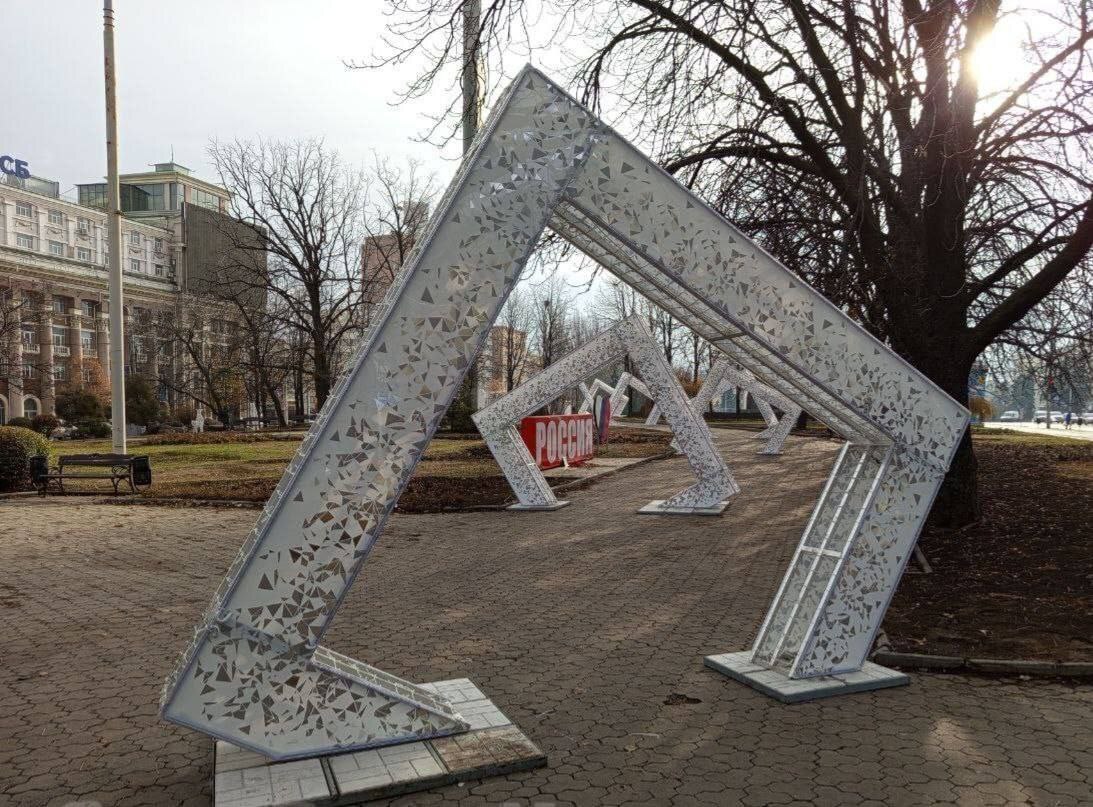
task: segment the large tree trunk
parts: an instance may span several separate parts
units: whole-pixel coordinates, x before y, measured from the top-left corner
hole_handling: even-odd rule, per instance
[[[280,426],[286,426],[288,425],[284,407],[280,394],[275,385],[271,383],[266,373],[262,373],[260,378],[262,386],[269,398],[274,408],[276,418]]]
[[[932,230],[918,226],[892,226],[890,230],[891,248],[885,259],[887,266],[877,272],[884,279],[880,285],[888,313],[888,340],[894,349],[962,406],[968,403],[968,378],[976,356],[968,347],[967,314],[959,294],[966,272],[963,252],[940,237],[938,228]],[[961,441],[931,511],[929,523],[947,527],[962,527],[979,519],[980,511],[977,490],[977,466],[970,433],[966,432]]]
[[[958,528],[973,523],[981,517],[981,510],[978,494],[978,463],[973,450],[970,428],[965,432],[930,514],[930,523],[942,527]]]
[[[332,387],[331,371],[329,357],[319,340],[315,340],[313,348],[314,354],[314,383],[316,399],[316,409],[321,410],[325,403]]]
[[[979,520],[981,512],[978,496],[977,462],[973,449],[970,428],[965,433],[954,456],[944,482],[931,510],[929,522],[937,526],[951,528],[962,527]],[[967,405],[967,385],[973,361],[960,359],[961,351],[922,336],[918,350],[912,350],[907,357],[914,365],[955,400],[963,405]]]

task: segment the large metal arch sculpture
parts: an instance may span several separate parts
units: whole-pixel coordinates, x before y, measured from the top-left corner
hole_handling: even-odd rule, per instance
[[[715,445],[706,424],[694,410],[658,345],[640,317],[633,316],[619,322],[546,368],[472,416],[519,501],[510,509],[529,510],[554,510],[567,504],[558,500],[543,473],[537,466],[516,428],[520,420],[559,397],[576,382],[608,364],[628,356],[647,381],[638,383],[660,406],[697,480],[693,485],[667,499],[651,502],[640,512],[662,514],[692,514],[713,515],[721,513],[739,489]],[[626,372],[614,388],[596,378],[590,388],[610,391],[612,411],[633,377]]]
[[[725,221],[539,72],[526,67],[500,99],[433,215],[414,254],[399,274],[346,375],[334,390],[230,568],[164,690],[161,711],[166,718],[279,759],[387,744],[464,730],[466,722],[436,693],[322,648],[322,639],[537,241],[548,225],[647,297],[670,311],[774,389],[795,400],[847,440],[748,658],[752,665],[773,675],[797,679],[860,669],[968,419],[967,411]]]

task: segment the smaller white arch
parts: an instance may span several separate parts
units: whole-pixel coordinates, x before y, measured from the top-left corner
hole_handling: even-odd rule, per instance
[[[0,393],[0,425],[5,425],[9,417],[8,399],[4,394]]]
[[[562,506],[515,427],[525,417],[564,393],[581,377],[628,355],[646,381],[624,373],[614,388],[599,379],[581,387],[589,407],[600,390],[611,395],[611,413],[622,411],[626,388],[633,387],[660,406],[698,482],[667,499],[654,501],[638,512],[659,514],[676,513],[719,515],[740,489],[714,444],[708,428],[697,409],[693,408],[668,362],[640,316],[635,315],[621,321],[471,416],[520,502],[509,509],[528,510],[555,510]]]

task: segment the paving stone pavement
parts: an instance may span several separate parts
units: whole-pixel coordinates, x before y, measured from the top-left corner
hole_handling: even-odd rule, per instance
[[[548,768],[402,798],[393,804],[615,805],[620,804],[813,805],[1087,805],[1093,803],[1093,688],[1051,682],[914,674],[911,686],[787,707],[703,667],[702,656],[749,646],[838,447],[832,442],[793,438],[782,458],[757,457],[746,433],[716,430],[743,490],[722,518],[640,516],[636,508],[677,488],[689,474],[682,459],[653,462],[620,473],[570,497],[574,504],[560,512],[396,515],[336,621],[326,643],[334,649],[419,681],[469,677],[549,755]],[[156,713],[160,684],[253,520],[254,511],[109,506],[60,499],[0,501],[0,607],[4,644],[0,667],[0,806],[210,805],[213,742],[202,735],[160,722]]]

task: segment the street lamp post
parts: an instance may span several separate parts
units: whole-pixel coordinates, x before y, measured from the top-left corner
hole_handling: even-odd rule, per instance
[[[109,274],[111,411],[112,427],[112,449],[115,454],[126,454],[126,436],[124,340],[124,308],[122,274],[122,249],[117,127],[116,84],[116,71],[114,41],[114,17],[112,0],[104,0],[103,34],[107,144],[107,193]]]

